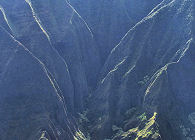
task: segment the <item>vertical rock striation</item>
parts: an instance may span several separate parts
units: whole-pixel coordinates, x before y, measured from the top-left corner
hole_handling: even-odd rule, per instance
[[[195,132],[195,94],[195,40],[195,0],[101,0],[97,1],[92,0],[0,0],[0,140],[33,140],[37,139],[60,140],[84,140],[88,139],[97,140],[109,139],[118,140],[136,140],[140,139],[155,140],[195,140]]]

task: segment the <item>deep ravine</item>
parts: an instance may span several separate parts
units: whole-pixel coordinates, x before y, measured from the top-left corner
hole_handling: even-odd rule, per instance
[[[0,0],[0,140],[195,140],[195,40],[195,0],[84,0]]]

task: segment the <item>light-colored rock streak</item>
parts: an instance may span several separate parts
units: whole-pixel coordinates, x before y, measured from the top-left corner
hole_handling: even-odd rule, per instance
[[[58,140],[57,136],[55,135],[54,128],[55,128],[56,131],[56,126],[54,124],[51,119],[49,119],[50,124],[49,124],[50,129],[52,130],[52,132],[56,140]],[[53,125],[51,126],[51,125]],[[55,127],[53,128],[53,127]]]
[[[167,64],[159,70],[152,76],[156,78],[150,83],[150,84],[146,90],[144,98],[144,100],[145,102],[145,98],[148,94],[149,93],[151,88],[152,88],[154,84],[161,75],[163,72],[164,71],[167,73],[168,66],[170,65],[179,63],[181,59],[185,56],[185,54],[189,48],[191,43],[193,40],[192,38],[190,39],[186,42],[186,47],[181,54],[179,58],[176,62],[171,62]]]
[[[157,13],[159,13],[157,12],[165,7],[170,6],[170,3],[171,5],[174,1],[175,3],[175,0],[171,0],[167,1],[168,0],[163,0],[162,2],[155,6],[156,7],[152,9],[152,11],[146,16],[149,16],[153,14],[154,15]]]
[[[37,14],[36,16],[36,13],[32,5],[31,0],[25,0],[26,2],[30,7],[34,18],[37,23],[42,31],[44,33],[48,40],[52,48],[57,54],[63,62],[65,64],[66,68],[67,71],[69,76],[70,76],[69,69],[68,71],[68,66],[64,59],[59,53],[53,46],[51,42],[50,36],[49,35],[46,30],[43,26],[40,19],[39,18]],[[51,76],[50,78],[49,74],[52,75],[42,62],[37,58],[44,66],[45,69],[48,77],[52,84],[55,89],[60,101],[62,102],[64,111],[65,113],[66,118],[67,116],[67,121],[70,125],[71,124],[68,118],[66,106],[65,108],[65,102],[64,97],[60,88],[54,76],[52,76],[54,81],[52,81]],[[71,134],[72,132],[70,128],[68,124],[67,126],[70,130]],[[59,92],[58,94],[58,90],[62,93],[60,94]],[[28,51],[30,52],[29,49]],[[55,85],[56,83],[56,87]]]
[[[68,118],[67,112],[65,106],[64,102],[65,103],[63,95],[62,98],[58,92],[57,87],[56,88],[55,83],[56,85],[58,84],[54,82],[56,82],[55,80],[53,81],[51,76],[50,78],[51,72],[49,72],[49,71],[41,60],[38,59],[40,58],[38,58],[27,48],[20,42],[13,37],[15,36],[13,36],[3,28],[2,28],[10,37],[22,47],[23,47],[23,49],[29,53],[34,59],[38,61],[38,62],[41,66],[43,70],[50,82],[50,83],[52,86],[59,100],[62,104],[62,105],[64,112],[64,113],[67,118],[66,118],[69,124],[67,124],[67,126],[72,134],[73,136],[74,134],[73,135],[72,131],[69,126],[70,124],[71,126],[71,124]]]
[[[120,65],[124,63],[127,58],[126,56],[125,58],[114,67],[114,69],[113,69],[105,76],[101,82],[101,84],[103,84],[106,78],[112,73],[117,70]]]
[[[126,77],[130,72],[131,74],[131,71],[135,68],[136,64],[134,65],[127,71],[123,77],[123,78]]]
[[[152,10],[148,15],[152,14],[153,13],[157,10],[164,4],[165,0],[164,0],[161,2],[152,9]]]
[[[62,60],[66,67],[67,72],[69,73],[68,66],[64,59],[63,57],[62,59],[62,57],[59,53],[53,46],[51,42],[50,36],[49,35],[46,29],[45,30],[41,22],[41,21],[38,16],[37,14],[36,16],[36,13],[34,9],[30,0],[25,0],[26,2],[30,7],[34,18],[36,22],[39,26],[40,28],[47,38],[52,48],[60,58]]]
[[[74,16],[74,12],[75,13],[73,10],[72,13],[71,17],[69,21],[70,24],[72,24],[72,20]]]
[[[149,13],[151,14],[149,14],[140,21],[137,23],[128,31],[127,32],[122,38],[116,46],[111,50],[111,54],[121,45],[123,41],[127,36],[128,34],[134,30],[135,30],[136,27],[145,22],[145,21],[150,19],[153,18],[154,15],[158,14],[159,11],[168,6],[170,6],[170,4],[171,4],[175,1],[173,1],[168,4],[164,6],[157,10],[158,11],[152,10],[154,11]],[[156,8],[155,6],[154,10]]]
[[[66,2],[70,7],[78,16],[84,23],[86,26],[91,35],[92,39],[93,38],[93,34],[91,29],[87,23],[77,11],[71,4],[69,1],[70,0],[65,0]]]
[[[53,46],[51,42],[50,36],[49,35],[42,25],[41,21],[36,13],[34,9],[30,0],[25,0],[30,7],[34,18],[37,23],[38,24],[40,28],[43,32],[47,38],[51,47],[54,51],[59,57],[63,62],[65,66],[69,76],[70,78],[70,73],[68,69],[68,66],[64,59],[59,53]],[[65,113],[65,114],[67,118],[67,114],[66,110],[67,110],[65,106],[65,100],[59,85],[58,85],[57,81],[54,76],[52,76],[55,83],[57,87],[56,86],[56,90],[58,89],[61,93],[60,95],[58,92],[58,96],[60,97],[59,99],[63,102],[63,106]],[[51,72],[49,72],[48,68],[47,70],[50,75],[52,75]],[[72,80],[71,83],[72,85]],[[69,120],[68,121],[70,124]],[[71,81],[71,78],[70,79]]]
[[[40,59],[38,58],[29,50],[20,42],[13,37],[15,36],[13,36],[6,31],[14,41],[18,43],[18,44],[24,48],[24,50],[28,52],[33,58],[37,60],[42,67],[44,72],[49,80],[57,95],[60,101],[62,100],[62,99],[58,92],[57,88],[56,88],[54,83],[52,79],[49,75],[50,74],[51,74],[49,71]]]
[[[110,71],[102,81],[101,83],[103,83],[108,75],[113,72],[117,70],[120,65],[124,63],[124,62],[127,58],[127,56],[125,56],[123,60],[116,65],[114,69]],[[147,33],[145,35],[143,43],[144,41],[145,43],[145,41],[149,34],[153,26],[149,26],[151,27],[149,28]],[[137,58],[137,60],[141,57],[141,53],[144,47],[144,43],[143,44],[142,42],[141,46],[139,53],[140,51],[139,55],[140,54]],[[124,78],[127,74],[133,70],[136,65],[137,61],[136,62],[130,70],[126,73],[125,74],[123,77]],[[123,38],[119,44],[119,46],[122,42],[123,40]],[[125,38],[126,37],[128,33],[123,37]],[[114,51],[116,50],[111,50]]]
[[[31,0],[25,0],[30,7],[34,18],[37,23],[38,24],[40,28],[46,36],[49,42],[51,43],[50,37],[49,36],[46,30],[44,29],[42,24],[40,20],[36,14],[36,13],[33,7],[32,6]]]
[[[159,11],[169,6],[171,6],[171,4],[172,4],[176,1],[174,0],[169,3],[161,7],[157,10],[156,11],[154,10],[147,15],[145,20],[152,18],[154,16],[159,13]]]
[[[4,19],[6,22],[11,32],[13,33],[12,27],[11,27],[6,15],[4,10],[2,6],[0,4],[0,11],[2,12]]]

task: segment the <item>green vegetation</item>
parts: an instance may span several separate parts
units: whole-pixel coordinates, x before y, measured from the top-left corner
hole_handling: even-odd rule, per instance
[[[142,121],[146,121],[147,119],[147,117],[145,113],[144,113],[137,118],[140,119]]]
[[[125,132],[120,128],[116,126],[113,126],[113,130],[118,131],[116,135],[114,136],[116,137],[120,137],[121,139],[132,138],[136,140],[144,139],[148,138],[152,140],[158,139],[160,136],[158,128],[157,130],[156,120],[157,114],[155,111],[153,115],[150,119],[147,119],[146,113],[144,113],[138,117],[137,117],[140,121],[140,123],[138,127],[132,128]]]
[[[75,133],[74,140],[90,140],[90,134],[88,133],[88,129],[90,122],[88,118],[87,119],[88,110],[84,111],[82,113],[78,113],[79,116],[78,117],[79,128],[83,131],[81,132],[80,130]]]
[[[130,135],[136,133],[138,131],[138,127],[134,128],[133,128],[129,130],[126,132],[125,132],[120,136],[124,137],[122,138],[131,137]]]
[[[81,131],[80,130],[76,132],[74,138],[74,140],[87,140],[87,139]]]
[[[155,112],[152,118],[151,117],[147,123],[146,123],[144,128],[141,130],[137,132],[137,136],[136,140],[139,140],[137,139],[141,137],[142,138],[147,138],[151,135],[153,135],[153,133],[157,133],[152,130],[155,130],[151,127],[153,126],[155,122],[156,116],[157,113]]]
[[[43,131],[40,138],[38,139],[41,140],[49,140],[44,136],[47,134],[45,133],[47,132]]]

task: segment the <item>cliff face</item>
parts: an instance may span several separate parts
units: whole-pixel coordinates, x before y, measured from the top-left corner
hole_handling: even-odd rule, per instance
[[[106,137],[108,133],[104,131],[106,130],[111,133],[113,124],[122,127],[124,131],[133,128],[136,123],[139,124],[131,113],[129,118],[123,115],[135,108],[137,111],[146,112],[150,114],[156,112],[158,117],[159,129],[162,139],[187,139],[187,137],[194,139],[191,134],[194,134],[194,126],[191,125],[188,119],[190,114],[194,112],[193,107],[194,109],[194,87],[194,64],[192,64],[194,60],[193,25],[194,27],[193,14],[193,1],[164,1],[133,27],[128,32],[116,47],[112,50],[101,71],[101,81],[94,95],[95,100],[93,102],[97,101],[98,109],[98,114],[103,114],[98,117],[103,119],[99,124],[101,125],[96,133],[100,133],[100,137],[97,139],[102,139],[102,137]],[[137,138],[139,138],[139,131],[137,130]],[[190,132],[183,133],[186,129]],[[147,139],[152,139],[149,135]],[[134,139],[133,136],[130,138]]]
[[[147,139],[180,140],[195,140],[195,87],[195,43],[194,39],[195,33],[195,5],[193,0],[107,0],[88,0],[84,1],[78,0],[0,0],[0,139],[5,140],[47,139],[52,140],[79,140],[90,139],[98,140],[109,139],[118,140],[122,139],[129,140]]]
[[[71,134],[73,130],[73,124],[69,122],[68,114],[65,105],[64,99],[61,93],[56,84],[57,84],[55,80],[52,76],[50,72],[44,64],[35,56],[23,45],[19,42],[12,36],[2,28],[0,29],[1,39],[1,65],[1,80],[0,84],[1,92],[1,104],[0,102],[1,110],[1,123],[0,121],[1,126],[0,131],[1,139],[39,139],[43,135],[49,139],[56,139],[65,137],[69,137],[69,139],[73,139],[73,136]],[[61,136],[56,135],[61,132]]]
[[[2,131],[1,132],[3,139],[12,139],[16,136],[17,139],[35,139],[35,134],[42,130],[47,132],[51,138],[62,139],[65,137],[71,139],[76,131],[73,126],[69,126],[69,123],[74,123],[68,120],[74,118],[64,115],[67,111],[73,114],[83,110],[84,102],[84,97],[88,95],[89,88],[93,87],[93,83],[96,79],[96,73],[100,67],[99,56],[93,42],[93,36],[86,24],[74,10],[66,1],[21,1],[9,1],[0,1],[1,9],[1,26],[2,32],[1,44],[0,46],[6,49],[2,51],[1,68],[1,83],[2,91],[14,104],[19,101],[24,110],[18,113],[17,110],[22,110],[19,105],[7,108],[2,106],[2,112],[12,109],[14,112],[7,112],[6,116],[10,116],[14,113],[13,117],[24,117],[29,118],[28,122],[24,120],[19,121],[15,118],[15,122],[12,118],[1,122],[7,127],[7,130],[2,127]],[[44,71],[47,71],[46,75],[40,72],[36,74],[36,70],[41,66],[31,66],[32,62],[25,58],[14,59],[15,54],[15,50],[9,52],[5,50],[10,48],[9,44],[14,38],[21,46],[31,54],[29,57],[35,57],[38,63],[44,66]],[[7,86],[12,83],[8,81],[3,82],[3,78],[15,79],[19,81],[12,81],[13,87],[6,90]],[[5,103],[11,106],[11,101],[1,98]],[[16,67],[23,67],[27,69],[11,68],[12,64],[16,65]],[[5,75],[9,68],[13,75]],[[46,115],[42,123],[41,121],[42,117],[41,113]],[[29,106],[28,103],[38,105],[33,107]],[[11,47],[13,48],[17,48],[17,43]],[[16,76],[20,75],[22,77],[13,77],[14,72]],[[50,120],[54,119],[55,121],[50,124]],[[38,120],[32,115],[36,114]],[[48,108],[48,104],[54,108]],[[56,120],[59,126],[56,126],[55,122]],[[38,99],[33,99],[33,96],[37,97]],[[24,102],[19,99],[23,97]],[[48,77],[48,79],[41,77],[43,76]],[[6,37],[4,32],[8,32]],[[18,91],[14,91],[18,89],[24,92]],[[38,104],[40,98],[41,105]],[[44,97],[49,98],[48,100],[44,99]],[[31,124],[33,127],[27,127]],[[31,73],[27,73],[28,69]],[[35,114],[31,114],[34,110]],[[20,132],[16,132],[18,128]],[[31,130],[34,133],[30,134]],[[13,125],[13,126],[6,125],[8,124]],[[70,133],[68,135],[63,133]],[[43,125],[39,124],[40,121]],[[7,36],[13,36],[8,38]],[[25,59],[22,61],[19,59]]]
[[[131,28],[144,17],[158,4],[163,0],[152,0],[148,2],[149,1],[135,0],[106,0],[108,1],[102,0],[97,1],[95,0],[88,0],[84,1],[80,0],[70,0],[70,2],[86,21],[91,28],[93,33],[94,33],[94,37],[98,46],[98,50],[99,50],[102,62],[103,63],[104,63],[109,54],[113,47],[117,45],[121,39],[126,33],[130,28]]]

